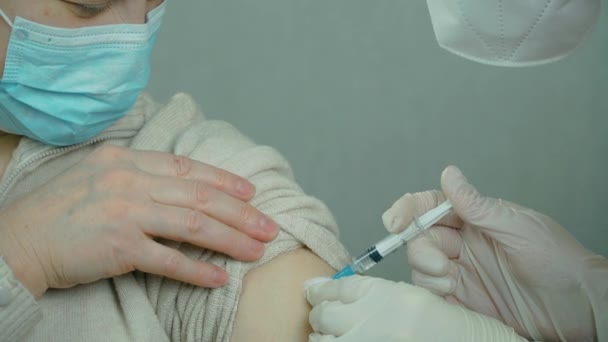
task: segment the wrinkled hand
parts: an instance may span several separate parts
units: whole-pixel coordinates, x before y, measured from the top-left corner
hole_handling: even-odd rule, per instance
[[[313,307],[309,317],[310,324],[315,332],[309,338],[309,342],[325,342],[334,341],[339,342],[398,341],[487,342],[526,341],[515,333],[513,329],[492,318],[476,313],[458,305],[451,304],[423,288],[376,278],[356,276],[332,280],[319,281],[319,277],[308,282],[304,294]]]
[[[214,265],[189,259],[179,252],[156,242],[154,237],[186,242],[220,252],[243,261],[251,261],[262,257],[265,242],[273,240],[278,231],[276,223],[245,202],[253,197],[256,188],[248,181],[226,171],[187,158],[159,152],[139,151],[113,146],[102,146],[72,168],[0,211],[0,253],[13,270],[17,278],[38,297],[49,288],[64,288],[126,273],[136,269],[205,287],[219,287],[227,281],[227,275],[222,269]]]
[[[435,191],[405,195],[392,206],[383,216],[384,223],[391,232],[401,231],[411,222],[414,215],[420,215],[441,203],[447,198],[451,201],[456,214],[449,215],[436,226],[429,229],[428,233],[408,243],[408,260],[413,270],[412,279],[415,284],[426,288],[454,303],[460,303],[473,310],[498,319],[512,327],[521,335],[534,339],[592,341],[595,335],[594,316],[586,288],[585,276],[587,265],[600,256],[595,256],[581,245],[562,227],[547,216],[505,201],[481,196],[456,167],[448,167],[443,173],[441,180],[443,192]]]

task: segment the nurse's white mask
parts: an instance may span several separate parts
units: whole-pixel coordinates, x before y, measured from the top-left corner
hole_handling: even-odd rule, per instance
[[[500,66],[527,66],[548,63],[564,57],[577,48],[594,26],[600,14],[601,0],[427,0],[436,37],[440,46],[460,56],[482,63]]]

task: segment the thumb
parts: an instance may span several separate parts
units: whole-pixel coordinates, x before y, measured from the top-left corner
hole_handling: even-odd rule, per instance
[[[338,338],[332,335],[324,335],[317,333],[311,333],[309,336],[309,342],[331,342],[336,341],[339,339]]]
[[[375,278],[357,275],[353,275],[335,280],[315,281],[311,284],[307,284],[304,295],[307,300],[312,306],[316,306],[326,301],[333,302],[340,302],[344,304],[350,304],[357,301],[369,292],[374,285],[382,280]]]
[[[516,211],[505,202],[497,199],[483,196],[468,181],[459,168],[452,166],[448,166],[443,172],[441,178],[442,189],[447,199],[451,201],[454,211],[462,220],[471,224],[485,229],[491,234],[503,234],[516,215]]]

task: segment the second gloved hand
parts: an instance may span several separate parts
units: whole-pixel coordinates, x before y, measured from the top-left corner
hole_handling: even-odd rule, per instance
[[[526,341],[515,333],[513,329],[492,318],[471,311],[461,306],[452,304],[423,288],[403,283],[399,283],[377,278],[353,276],[335,280],[314,280],[308,284],[305,293],[307,299],[313,307],[309,317],[310,324],[315,332],[310,337],[310,342],[323,342],[334,341],[338,342],[400,341],[485,342]]]
[[[556,222],[545,215],[506,201],[481,196],[456,167],[449,167],[441,174],[442,191],[431,191],[403,196],[383,216],[385,225],[392,233],[401,230],[411,222],[413,216],[422,214],[446,200],[451,200],[455,214],[449,215],[436,226],[429,229],[426,233],[408,243],[408,260],[412,268],[412,279],[415,284],[426,288],[454,303],[460,303],[473,310],[498,319],[512,327],[523,336],[539,340],[593,341],[607,335],[608,323],[607,303],[608,269],[606,259],[587,250]]]

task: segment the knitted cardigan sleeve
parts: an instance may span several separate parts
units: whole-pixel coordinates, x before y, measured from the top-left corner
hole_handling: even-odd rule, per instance
[[[41,318],[41,309],[33,296],[14,276],[13,272],[3,259],[0,256],[0,341],[17,341],[31,329]]]
[[[282,156],[270,147],[256,145],[226,122],[207,120],[187,95],[176,95],[167,107],[162,108],[147,127],[161,127],[166,131],[173,131],[171,139],[158,139],[159,130],[152,129],[148,132],[141,132],[133,143],[135,149],[139,144],[149,147],[154,140],[159,144],[155,149],[172,152],[225,169],[248,179],[256,186],[256,194],[250,203],[257,208],[274,219],[280,226],[281,230],[278,237],[266,246],[265,254],[261,260],[249,263],[237,261],[222,254],[187,244],[165,241],[166,245],[176,248],[191,258],[213,263],[225,269],[229,274],[229,284],[219,289],[204,289],[157,276],[138,274],[138,280],[145,289],[167,334],[175,341],[229,341],[236,314],[243,278],[248,271],[283,253],[305,246],[334,268],[342,268],[349,260],[348,253],[338,240],[338,231],[335,221],[326,206],[320,201],[305,194],[295,181],[290,166]]]

